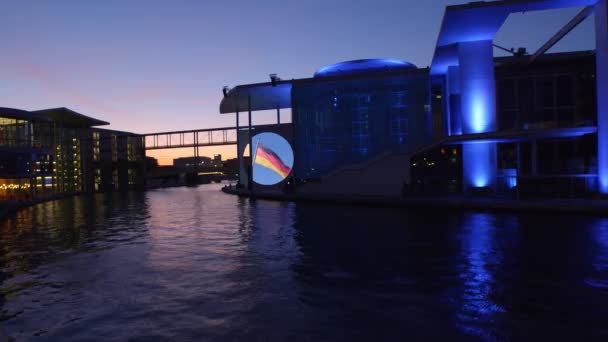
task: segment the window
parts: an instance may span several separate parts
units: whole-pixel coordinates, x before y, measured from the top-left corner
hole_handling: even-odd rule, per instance
[[[100,159],[100,133],[98,132],[93,132],[93,160],[95,161],[99,161]]]
[[[557,93],[557,102],[556,104],[558,107],[573,106],[574,102],[573,79],[571,75],[561,75],[557,77],[557,85],[556,89]]]
[[[95,191],[99,191],[100,190],[101,182],[101,172],[99,168],[95,168],[94,171],[94,183]]]
[[[127,137],[127,157],[128,161],[138,161],[140,160],[139,156],[140,154],[138,153],[142,146],[141,139],[137,137]]]
[[[117,136],[115,135],[111,135],[111,147],[112,161],[115,162],[118,160],[118,149]]]
[[[137,170],[135,169],[128,169],[128,181],[129,185],[135,185],[137,182]]]
[[[118,170],[116,169],[115,168],[112,172],[112,180],[115,191],[119,189],[119,181]]]
[[[405,143],[405,136],[408,135],[408,120],[406,116],[407,112],[403,109],[399,108],[394,108],[391,110],[390,125],[390,133],[392,142],[400,145]]]
[[[16,147],[19,146],[28,146],[32,142],[28,139],[30,138],[29,130],[28,132],[30,126],[28,122],[24,120],[20,120],[9,118],[0,117],[0,146]]]

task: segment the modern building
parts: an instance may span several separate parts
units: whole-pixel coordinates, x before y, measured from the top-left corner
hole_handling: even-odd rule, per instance
[[[282,80],[271,74],[271,82],[243,85],[225,90],[219,113],[249,113],[249,126],[252,111],[276,110],[280,128],[280,109],[292,108],[291,142],[294,150],[294,167],[290,179],[309,183],[301,188],[311,188],[310,181],[314,179],[316,188],[344,192],[372,183],[386,193],[494,195],[521,196],[582,196],[608,193],[608,97],[595,94],[608,94],[608,11],[605,0],[508,0],[488,2],[476,2],[446,8],[431,67],[420,69],[406,62],[385,59],[352,61],[334,64],[320,69],[310,79]],[[511,13],[583,6],[583,10],[536,52],[529,55],[515,50],[512,57],[494,58],[493,38]],[[595,14],[596,50],[555,54],[544,53],[591,13]],[[242,173],[248,170],[242,159],[243,147],[251,137],[249,127],[241,125],[239,151]],[[248,183],[248,177],[241,177],[241,183]]]
[[[608,93],[608,31],[606,1],[589,0],[540,1],[539,0],[480,2],[448,7],[445,13],[430,71],[433,86],[442,99],[433,103],[442,120],[441,141],[414,156],[411,188],[416,192],[452,192],[468,194],[488,194],[514,196],[564,196],[573,197],[608,193],[608,103],[602,94]],[[584,6],[580,12],[537,51],[531,54],[498,59],[493,57],[493,38],[511,13],[554,9],[575,6]],[[580,52],[546,55],[546,51],[592,13],[595,17],[596,51]],[[460,173],[447,172],[445,158],[460,166]]]
[[[419,69],[412,64],[402,61],[382,59],[361,60],[339,63],[319,69],[311,79],[296,80],[292,81],[292,103],[297,104],[292,107],[295,140],[294,152],[297,157],[295,168],[295,174],[303,178],[320,178],[341,167],[355,163],[359,163],[384,153],[408,153],[414,148],[430,143],[431,129],[428,101],[429,95],[429,78],[427,69]]]
[[[366,59],[339,63],[321,68],[310,78],[286,81],[274,80],[268,83],[238,86],[228,91],[220,106],[220,113],[277,109],[277,125],[255,126],[253,134],[268,132],[278,133],[291,143],[295,155],[292,177],[300,181],[317,181],[346,166],[368,161],[382,155],[395,154],[406,155],[413,150],[431,142],[431,121],[429,101],[429,84],[428,69],[420,69],[407,62],[387,59]],[[246,153],[245,146],[249,144],[248,127],[242,127],[239,131],[239,157]],[[280,124],[280,112],[281,108],[291,108],[292,124]],[[241,163],[240,178],[242,185],[248,184],[248,168]]]
[[[102,129],[97,127],[109,123],[80,114],[66,108],[58,108],[36,111],[29,111],[7,108],[0,108],[0,199],[31,199],[48,197],[63,194],[143,188],[144,157],[143,140],[138,136],[131,133]]]
[[[439,84],[432,103],[442,124],[435,144],[427,146],[413,155],[411,162],[411,172],[410,193],[415,194],[458,194],[469,191],[473,191],[513,196],[584,196],[597,192],[597,111],[596,100],[595,55],[593,51],[569,53],[546,54],[531,62],[532,55],[495,58],[494,63],[496,98],[496,131],[476,136],[457,133],[461,114],[458,106],[459,94],[444,94]],[[463,154],[466,145],[492,140],[496,149],[496,182],[490,186],[477,189],[467,189],[462,182]]]

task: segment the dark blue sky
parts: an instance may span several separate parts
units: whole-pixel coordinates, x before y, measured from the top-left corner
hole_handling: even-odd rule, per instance
[[[111,127],[141,133],[158,131],[233,125],[233,117],[219,116],[218,110],[222,86],[267,81],[269,73],[277,73],[284,79],[309,77],[321,66],[345,60],[380,57],[404,59],[422,67],[429,66],[445,5],[463,3],[463,1],[431,0],[370,0],[232,1],[168,0],[160,1],[4,0],[0,5],[0,40],[3,44],[0,59],[0,106],[33,109],[62,106],[111,122]],[[530,50],[536,49],[580,9],[564,10],[511,16],[495,41],[508,47],[525,45]],[[553,50],[594,49],[593,17],[590,17]],[[260,115],[258,120],[263,123],[268,116]]]

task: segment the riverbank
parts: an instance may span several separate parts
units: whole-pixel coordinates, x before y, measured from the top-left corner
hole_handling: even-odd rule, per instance
[[[421,209],[462,210],[491,211],[518,212],[532,212],[603,216],[608,216],[608,200],[576,199],[515,200],[491,198],[474,198],[461,196],[455,197],[402,197],[324,194],[298,193],[283,193],[277,190],[270,190],[252,193],[244,189],[224,187],[222,191],[226,193],[242,197],[275,201],[314,202],[340,204],[399,207]]]

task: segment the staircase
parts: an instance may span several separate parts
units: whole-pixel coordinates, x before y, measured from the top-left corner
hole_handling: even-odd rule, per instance
[[[393,153],[388,152],[380,155],[370,160],[364,162],[343,167],[322,178],[320,182],[314,183],[308,183],[298,187],[298,193],[317,194],[329,194],[371,196],[400,196],[402,187],[404,182],[409,180],[409,175],[410,159],[409,155]]]

